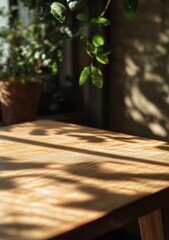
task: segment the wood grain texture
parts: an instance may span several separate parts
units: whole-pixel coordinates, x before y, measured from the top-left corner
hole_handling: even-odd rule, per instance
[[[0,128],[0,235],[3,240],[41,240],[45,239],[68,240],[89,240],[126,223],[131,220],[159,207],[162,203],[165,207],[165,203],[169,200],[169,146],[167,143],[121,134],[59,122],[43,120]]]
[[[164,236],[162,221],[162,218],[160,209],[159,209],[144,216],[139,219],[139,223],[141,235],[141,239],[144,240],[167,240]]]
[[[163,227],[164,239],[168,240],[169,238],[169,205],[162,207],[161,210],[162,223]]]
[[[139,222],[140,229],[142,240],[168,240],[169,238],[169,227],[168,229],[169,223],[169,205],[166,205],[166,206],[153,212],[149,213],[144,216],[140,217]]]

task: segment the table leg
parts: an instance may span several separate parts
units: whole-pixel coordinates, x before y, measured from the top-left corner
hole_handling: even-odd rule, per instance
[[[142,240],[169,240],[169,207],[164,207],[166,208],[162,208],[148,214],[144,216],[139,218],[139,225],[140,229],[141,237]]]

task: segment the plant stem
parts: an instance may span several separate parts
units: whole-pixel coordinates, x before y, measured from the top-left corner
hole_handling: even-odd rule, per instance
[[[103,11],[101,13],[99,17],[103,17],[105,14],[107,10],[108,9],[111,2],[111,0],[107,0],[107,2],[105,6]]]

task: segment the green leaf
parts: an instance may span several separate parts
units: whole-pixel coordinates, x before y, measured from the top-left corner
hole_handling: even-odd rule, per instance
[[[76,18],[81,21],[88,21],[89,20],[89,16],[86,14],[81,13],[77,15]]]
[[[80,86],[84,84],[88,79],[91,73],[91,66],[88,66],[84,68],[81,73],[79,80],[79,84]]]
[[[100,56],[96,56],[97,61],[101,63],[102,64],[108,64],[109,62],[108,56],[106,55],[98,55]]]
[[[96,87],[101,88],[103,87],[103,78],[102,71],[98,68],[97,68],[94,66],[92,66],[91,69],[91,78],[92,82]]]
[[[92,43],[88,43],[87,46],[86,50],[89,56],[92,57],[100,55],[107,55],[111,53],[111,50],[109,46],[105,45],[103,45],[99,47],[94,46]]]
[[[71,11],[75,10],[79,5],[81,2],[81,0],[66,0],[67,3]]]
[[[95,48],[94,53],[96,56],[101,55],[107,55],[111,53],[111,50],[109,46],[105,45]]]
[[[51,14],[61,23],[63,23],[65,20],[67,11],[64,5],[60,3],[56,2],[53,2],[50,7],[51,7]]]
[[[134,20],[134,19],[136,15],[138,4],[138,0],[121,0],[121,5],[125,15],[126,15],[126,16],[130,21]]]
[[[97,17],[99,18],[93,18],[91,22],[91,24],[105,26],[109,26],[110,22],[107,18],[101,17]]]
[[[42,20],[44,18],[45,12],[45,7],[41,5],[41,7],[40,5],[37,9],[37,14],[40,20]]]
[[[104,45],[104,37],[103,36],[99,34],[100,35],[95,35],[92,40],[92,42],[95,47],[99,47],[103,45]]]
[[[92,56],[95,55],[95,50],[96,52],[95,48],[96,49],[91,43],[88,43],[86,49],[87,53],[90,57],[94,57]]]

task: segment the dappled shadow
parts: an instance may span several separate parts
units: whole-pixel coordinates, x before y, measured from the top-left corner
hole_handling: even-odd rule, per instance
[[[159,149],[164,150],[169,152],[169,143],[165,143],[162,145],[156,147]]]
[[[19,160],[19,161],[12,158],[1,156],[0,157],[0,190],[14,189],[18,187],[17,183],[15,183],[15,179],[23,176],[20,176],[22,170],[26,171],[24,170],[38,169],[42,169],[48,166],[48,164],[39,162],[35,162],[31,161],[24,162],[24,160],[23,159]],[[10,175],[10,170],[11,171],[18,171],[18,175],[17,177],[12,175]],[[7,176],[3,175],[6,171],[7,172],[9,173]],[[27,177],[31,176],[29,173]]]
[[[66,136],[71,137],[78,140],[78,139],[86,142],[93,143],[99,143],[106,142],[110,140],[114,140],[129,143],[137,143],[137,141],[140,141],[145,139],[143,137],[142,139],[137,136],[131,135],[131,136],[114,132],[113,131],[111,135],[108,131],[100,129],[87,127],[86,128],[79,125],[71,124],[66,124],[66,125],[62,122],[57,122],[57,128],[56,130],[56,125],[51,124],[51,122],[49,119],[49,124],[43,124],[43,121],[38,121],[32,122],[32,126],[34,126],[34,128],[28,133],[33,136],[47,136],[51,134],[51,133],[57,135],[62,136]],[[19,127],[19,131],[21,131],[25,128],[25,124],[17,124],[15,125],[8,126],[0,128],[1,132],[1,133],[6,132],[10,132],[12,133],[15,128]],[[2,138],[6,136],[7,137],[8,135],[3,136],[5,135],[2,134]],[[25,123],[29,125],[30,127],[30,123]],[[146,139],[147,142],[150,139]]]
[[[149,137],[167,141],[169,136],[169,84],[168,71],[167,73],[169,46],[168,48],[169,37],[168,26],[169,22],[167,20],[163,26],[162,21],[162,17],[158,8],[159,13],[152,14],[152,23],[148,23],[154,25],[153,29],[157,28],[158,30],[151,32],[152,36],[156,41],[152,40],[150,36],[149,37],[150,32],[145,34],[142,39],[135,37],[128,45],[127,50],[124,55],[124,59],[126,66],[126,94],[125,101],[127,108],[128,124],[129,132],[135,129],[135,133],[140,133],[140,135],[144,135]],[[155,21],[156,18],[158,18],[159,22]],[[143,128],[140,128],[142,124]]]
[[[7,239],[15,239],[20,240],[18,239],[30,240],[34,240],[35,238],[30,237],[28,231],[35,230],[40,227],[37,223],[37,225],[29,223],[13,223],[9,224],[0,224],[0,238],[4,240]],[[27,234],[24,234],[23,238],[22,236],[22,232],[27,232]]]
[[[119,141],[124,142],[136,143],[137,140],[140,140],[140,138],[136,136],[131,136],[123,134],[123,136],[118,133],[114,132],[111,135],[108,131],[100,129],[87,127],[88,128],[85,128],[79,125],[69,124],[69,126],[62,126],[62,124],[61,124],[56,132],[56,134],[72,137],[76,137],[75,138],[80,140],[84,140],[87,142],[94,143],[105,142],[109,140],[115,140]],[[147,140],[148,142],[148,139]]]
[[[169,166],[169,163],[167,163],[159,162],[147,159],[143,159],[143,158],[129,156],[117,154],[109,153],[104,151],[104,148],[102,151],[95,149],[97,150],[92,149],[78,148],[78,144],[77,147],[67,146],[66,146],[59,144],[54,144],[50,143],[42,142],[31,140],[19,138],[11,136],[0,135],[0,138],[4,140],[16,142],[30,145],[39,146],[47,148],[52,148],[56,150],[57,152],[57,149],[78,153],[91,155],[108,158],[118,159],[119,161],[116,163],[121,164],[125,164],[127,161],[127,165],[130,162],[135,162],[135,161],[144,163],[149,164],[159,165],[164,166]]]
[[[17,188],[17,184],[15,184],[12,178],[8,177],[0,177],[0,189],[3,190],[7,190]]]
[[[29,134],[42,136],[44,135],[47,135],[46,131],[44,130],[46,129],[36,129],[30,132],[32,133]]]
[[[159,147],[166,147],[167,143],[161,144],[148,140],[144,140],[137,137],[115,134],[101,130],[87,128],[79,126],[52,122],[48,122],[47,126],[41,122],[35,122],[27,131],[23,137],[18,136],[14,126],[11,130],[11,135],[0,134],[0,138],[3,144],[12,143],[13,148],[19,144],[20,152],[15,158],[7,157],[9,153],[5,150],[5,157],[0,155],[0,167],[1,171],[0,176],[1,206],[2,210],[10,216],[14,214],[17,219],[21,219],[24,215],[27,220],[32,218],[33,222],[27,223],[28,227],[20,220],[16,223],[16,218],[13,218],[5,225],[0,220],[0,233],[7,237],[15,229],[15,234],[18,239],[19,234],[21,227],[25,232],[26,226],[30,233],[42,227],[42,232],[47,223],[52,225],[57,229],[68,224],[78,222],[79,225],[81,220],[89,215],[89,223],[93,218],[90,216],[97,216],[98,218],[107,212],[113,212],[120,208],[138,200],[153,192],[157,192],[160,186],[166,186],[169,181],[169,175],[167,171],[169,164],[168,160],[165,158],[160,159],[160,154],[164,153]],[[28,153],[22,153],[22,144],[30,147]],[[152,149],[159,148],[159,152],[153,153]],[[92,139],[96,132],[96,138]],[[62,141],[59,144],[59,136]],[[141,148],[144,144],[146,148]],[[151,155],[149,152],[149,147],[151,150]],[[17,143],[14,147],[14,142]]]
[[[71,137],[75,137],[81,139],[82,140],[86,140],[88,142],[97,143],[107,141],[105,139],[98,136],[84,135],[83,135],[69,134],[71,133],[67,134]]]
[[[16,171],[14,170],[20,170],[25,169],[23,170],[30,169],[34,169],[43,168],[47,166],[47,164],[44,164],[39,162],[35,163],[31,162],[22,162],[22,160],[18,161],[13,160],[12,162],[8,161],[10,159],[6,158],[2,160],[1,159],[1,155],[0,157],[0,171],[4,171],[8,170],[8,171],[12,170]]]
[[[126,138],[124,134],[123,138],[122,136],[118,136],[118,133],[116,137],[116,133],[114,134],[113,132],[113,136],[109,135],[105,135],[107,134],[103,135],[108,139],[117,140],[118,141],[132,143],[136,143],[137,140],[140,140],[140,137],[134,136],[132,136],[126,135]],[[147,141],[149,140],[147,139],[146,139]],[[142,140],[144,139],[143,137]]]
[[[66,170],[67,172],[75,175],[88,177],[88,178],[100,179],[108,181],[130,181],[131,179],[134,181],[138,179],[149,179],[165,181],[168,180],[169,182],[169,174],[159,173],[134,173],[118,171],[115,172],[110,170],[106,172],[106,170],[102,168],[102,166],[104,163],[109,164],[109,168],[112,169],[115,165],[114,161],[108,163],[106,160],[105,162],[101,163],[94,163],[88,162],[76,164],[69,165],[69,166],[65,168],[65,172]],[[90,170],[93,169],[93,170],[90,174]],[[161,166],[163,166],[162,163]],[[120,169],[120,165],[119,168]]]
[[[108,67],[109,75],[107,78],[111,78],[112,82],[109,86],[105,95],[109,94],[109,101],[106,105],[107,117],[109,120],[112,127],[116,124],[118,127],[118,131],[122,131],[127,133],[167,141],[169,141],[169,78],[168,74],[169,52],[169,30],[168,32],[169,22],[168,17],[169,9],[168,5],[164,6],[158,2],[142,0],[139,5],[139,9],[135,20],[131,23],[125,19],[117,3],[112,3],[113,7],[117,12],[116,14],[110,14],[113,26],[108,33],[108,37],[111,38],[111,42],[113,51],[112,56],[111,63]],[[114,99],[115,94],[122,96],[119,100],[118,96]],[[151,5],[153,5],[152,11],[150,12]]]
[[[74,200],[76,201],[70,200],[69,202],[61,204],[60,205],[64,207],[82,209],[86,209],[98,211],[102,212],[107,210],[111,208],[111,205],[116,204],[116,202],[118,202],[117,206],[121,201],[120,199],[126,198],[128,194],[124,194],[110,191],[105,188],[96,186],[91,184],[84,184],[81,186],[77,187],[76,191],[77,190],[80,193],[85,193],[91,197],[87,200],[83,201]]]

